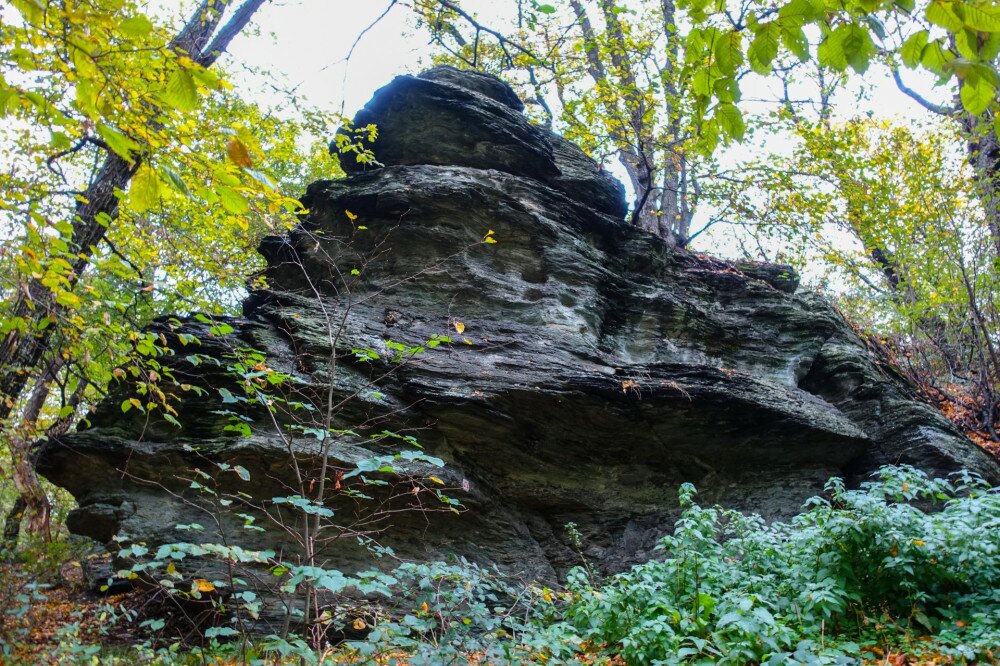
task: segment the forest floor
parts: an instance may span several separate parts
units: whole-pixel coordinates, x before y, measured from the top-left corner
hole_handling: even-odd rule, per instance
[[[24,572],[9,564],[0,565],[0,580],[5,592],[21,582],[20,607],[9,607],[7,613],[0,613],[0,666],[58,666],[71,663],[106,664],[126,664],[149,663],[133,651],[144,639],[141,623],[149,613],[149,595],[140,590],[111,595],[98,594],[84,586],[78,563],[69,563],[60,573],[61,581],[33,590]],[[927,666],[959,663],[948,657],[916,657],[888,646],[869,646],[861,663],[876,666]],[[357,664],[406,666],[405,654],[390,655],[375,661],[332,650],[326,654],[323,664]],[[154,663],[185,664],[207,666],[239,666],[242,662],[230,656],[222,655],[209,657],[180,652],[176,661]],[[577,663],[610,666],[628,666],[622,659],[580,654]],[[487,666],[487,662],[474,655],[469,655],[468,666]],[[298,659],[286,662],[298,664]]]

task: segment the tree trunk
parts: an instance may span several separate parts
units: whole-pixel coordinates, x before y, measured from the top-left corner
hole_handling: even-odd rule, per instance
[[[27,519],[27,532],[48,543],[51,537],[51,504],[35,471],[33,456],[28,455],[17,460],[13,473],[14,484],[24,505],[25,509],[18,517],[22,519]],[[16,544],[20,529],[5,524],[4,533],[13,535],[13,543],[4,544],[12,549]],[[27,442],[13,442],[11,446],[23,451],[31,444]]]
[[[118,200],[114,191],[126,189],[139,164],[138,158],[131,165],[115,153],[107,156],[103,165],[92,183],[83,194],[86,203],[78,203],[74,213],[71,253],[77,256],[70,279],[71,290],[88,264],[95,247],[105,236],[108,229],[97,221],[99,216],[103,219],[102,213],[114,220],[118,214]],[[54,326],[48,326],[44,330],[23,335],[18,329],[11,330],[0,345],[0,394],[3,398],[0,408],[0,421],[5,421],[10,416],[42,357],[48,349]],[[21,318],[30,323],[29,330],[37,330],[36,324],[46,317],[56,321],[65,308],[55,302],[53,292],[38,280],[32,278],[16,302],[10,317]]]
[[[22,520],[27,507],[27,503],[23,496],[19,495],[15,500],[10,510],[7,514],[5,518],[2,540],[0,544],[0,552],[9,555],[13,553],[16,549],[19,539]]]
[[[992,115],[989,111],[978,117],[963,112],[961,118],[962,124],[967,134],[969,161],[973,169],[973,179],[982,204],[986,222],[990,232],[995,256],[1000,259],[1000,143],[994,128]]]

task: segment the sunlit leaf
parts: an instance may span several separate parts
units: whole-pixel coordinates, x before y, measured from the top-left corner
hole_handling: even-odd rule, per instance
[[[230,160],[235,164],[239,166],[248,168],[253,166],[253,162],[245,145],[239,139],[234,137],[227,143],[226,148],[227,154]]]

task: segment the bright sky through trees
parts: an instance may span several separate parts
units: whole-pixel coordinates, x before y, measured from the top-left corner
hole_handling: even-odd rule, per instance
[[[373,91],[397,74],[417,71],[429,64],[432,51],[425,34],[414,29],[406,6],[395,6],[359,40],[349,63],[345,59],[359,33],[374,22],[389,5],[389,0],[368,0],[360,3],[343,0],[299,0],[267,4],[260,11],[258,23],[267,27],[258,35],[242,35],[231,47],[228,62],[268,68],[282,75],[313,103],[337,109],[342,105],[349,116],[370,98]],[[871,101],[860,104],[848,103],[850,95],[843,99],[840,112],[847,115],[870,111],[877,116],[903,118],[924,117],[927,113],[895,87],[885,67],[874,66],[864,77],[872,88]],[[907,84],[936,101],[946,101],[946,89],[934,89],[931,77],[921,72],[904,71]],[[491,2],[477,1],[463,3],[471,10],[477,11],[484,22],[502,13],[504,4],[514,5],[512,1]],[[777,85],[754,75],[752,86],[746,93],[747,100],[774,97],[774,92],[768,93],[768,86]]]
[[[360,3],[341,0],[302,0],[267,4],[260,11],[257,23],[266,27],[256,35],[244,34],[230,47],[229,66],[242,71],[233,78],[244,83],[253,96],[266,98],[270,93],[244,69],[263,68],[285,79],[296,92],[318,107],[351,115],[371,97],[373,91],[401,73],[415,73],[430,65],[433,50],[425,33],[415,28],[408,8],[399,3],[386,13],[390,0],[370,0]],[[853,77],[848,86],[836,95],[834,105],[836,118],[844,120],[862,114],[909,124],[927,118],[930,114],[896,88],[886,67],[874,64],[863,77]],[[728,147],[719,155],[722,165],[729,168],[767,152],[783,154],[788,152],[794,140],[788,135],[764,137]],[[780,83],[751,73],[745,82],[744,107],[748,114],[773,111],[780,94]],[[474,0],[463,4],[486,24],[503,28],[503,14],[513,10],[513,1],[489,2]],[[948,102],[948,87],[935,88],[930,74],[906,69],[902,74],[908,85],[935,102]],[[721,228],[702,237],[695,248],[728,255],[738,252],[729,229]],[[797,96],[805,99],[814,93],[804,87]],[[621,167],[613,162],[607,166],[617,174]]]

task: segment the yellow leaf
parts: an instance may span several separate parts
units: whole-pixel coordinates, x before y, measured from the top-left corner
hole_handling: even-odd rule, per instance
[[[345,213],[349,220],[353,222],[354,221],[358,219],[358,216],[350,211],[345,209]]]
[[[200,100],[198,90],[191,74],[183,69],[177,69],[171,74],[166,87],[160,94],[160,98],[168,105],[181,112],[193,111],[199,104]]]
[[[211,592],[215,590],[215,586],[210,582],[204,579],[197,579],[193,582],[196,588],[199,592]]]
[[[914,538],[913,542],[916,546],[921,547],[925,546],[925,542],[923,540],[915,539]]]
[[[245,145],[237,138],[233,138],[227,144],[226,148],[227,154],[231,161],[239,166],[248,168],[253,166],[253,162]]]
[[[427,612],[429,611],[429,607],[427,603],[425,602],[424,601],[421,605],[421,609],[423,612]]]
[[[453,325],[455,329],[458,333],[463,333],[466,327],[464,323],[457,320],[453,322]]]
[[[169,562],[166,568],[166,573],[169,575],[173,575],[176,571],[176,567],[174,563],[172,562]]]
[[[440,485],[444,485],[444,483],[440,478],[433,476],[429,476],[429,480]]]
[[[365,629],[367,626],[366,622],[360,618],[358,618],[353,621],[352,625],[354,629],[359,630],[359,631]]]
[[[144,164],[136,173],[132,180],[129,190],[129,200],[132,210],[139,214],[148,210],[159,202],[161,186],[160,181],[155,171]]]
[[[58,291],[56,298],[56,302],[67,307],[74,308],[79,306],[82,304],[82,300],[79,296],[68,291]]]

